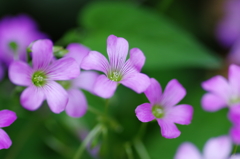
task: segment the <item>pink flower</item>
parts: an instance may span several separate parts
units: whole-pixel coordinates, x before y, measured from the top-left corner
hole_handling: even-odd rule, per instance
[[[237,125],[233,124],[235,125],[230,129],[230,135],[232,139],[235,144],[240,145],[240,125],[235,124]]]
[[[0,149],[8,149],[12,144],[12,142],[10,138],[6,132],[2,129],[1,128],[10,126],[17,118],[16,113],[12,111],[8,110],[1,110],[0,113]]]
[[[150,102],[151,103],[145,103],[138,106],[135,110],[136,115],[139,120],[143,122],[148,122],[153,120],[156,119],[158,123],[161,128],[161,132],[164,137],[167,138],[175,138],[179,136],[181,132],[178,129],[175,124],[175,123],[185,125],[187,125],[191,123],[192,116],[193,112],[193,108],[189,105],[183,104],[179,105],[175,105],[187,94],[185,90],[179,82],[175,79],[171,80],[167,85],[164,93],[162,93],[162,90],[160,85],[154,78],[150,78],[150,85],[145,92],[144,92]]]
[[[144,74],[140,73],[141,70],[145,62],[145,57],[140,49],[134,48],[130,50],[130,58],[125,62],[128,52],[128,42],[123,38],[119,38],[113,35],[110,35],[107,40],[107,52],[109,57],[109,61],[100,53],[96,51],[90,51],[89,55],[85,58],[81,66],[83,69],[90,70],[95,70],[103,72],[106,75],[100,75],[97,79],[94,85],[94,92],[99,96],[106,98],[110,98],[114,93],[117,87],[118,83],[120,83],[130,88],[138,93],[143,93],[149,85],[149,77]]]
[[[191,143],[190,142],[186,142],[180,145],[174,158],[175,159],[240,159],[240,155],[238,154],[234,155],[230,157],[230,155],[232,147],[232,143],[229,137],[227,136],[222,136],[218,137],[209,139],[205,145],[203,150],[203,154],[201,154],[197,148]]]
[[[53,60],[53,45],[50,40],[44,39],[46,40],[39,40],[33,43],[32,48],[32,61],[33,69],[27,63],[20,61],[15,61],[10,65],[9,72],[9,77],[12,82],[17,85],[26,86],[28,87],[22,92],[20,99],[20,101],[23,107],[29,110],[34,110],[38,109],[44,100],[46,99],[51,110],[55,113],[59,113],[64,110],[68,101],[68,96],[67,92],[63,89],[61,85],[54,81],[57,80],[69,80],[75,78],[79,75],[79,70],[80,68],[77,63],[73,58],[63,58],[59,60]]]

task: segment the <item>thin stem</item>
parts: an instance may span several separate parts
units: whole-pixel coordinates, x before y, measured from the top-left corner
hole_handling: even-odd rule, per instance
[[[126,142],[124,145],[126,153],[128,157],[128,159],[134,159],[134,158],[131,146],[129,142]]]
[[[88,110],[94,114],[101,116],[105,115],[104,114],[98,110],[93,107],[89,106],[88,105]]]
[[[174,0],[162,0],[160,4],[160,10],[163,12],[167,10],[173,1]]]
[[[140,158],[143,159],[150,159],[150,157],[144,145],[140,139],[136,139],[134,142],[134,146],[136,150],[139,155]]]
[[[107,117],[109,107],[109,103],[110,99],[106,99],[105,106],[105,114]]]
[[[239,145],[235,145],[234,148],[232,155],[236,154],[238,146]]]
[[[137,135],[136,134],[136,138],[141,139],[143,136],[145,132],[147,125],[147,123],[142,123]]]
[[[84,150],[89,142],[96,136],[101,132],[102,127],[103,126],[99,124],[95,126],[90,132],[84,140],[80,145],[76,153],[73,158],[74,159],[80,159]]]

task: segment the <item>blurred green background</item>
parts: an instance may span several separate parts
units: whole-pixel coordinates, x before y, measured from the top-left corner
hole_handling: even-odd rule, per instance
[[[180,103],[191,104],[194,108],[194,116],[191,124],[187,126],[177,125],[182,133],[180,137],[173,139],[166,139],[161,136],[157,122],[150,122],[143,137],[143,141],[149,154],[152,159],[172,159],[179,145],[186,140],[193,143],[201,150],[209,138],[227,134],[231,125],[227,118],[227,108],[212,114],[202,110],[200,102],[204,92],[201,87],[201,82],[217,74],[225,75],[226,66],[224,59],[228,51],[220,46],[215,38],[214,31],[216,25],[222,14],[222,1],[212,0],[184,0],[180,1],[174,0],[150,0],[108,1],[78,0],[7,0],[0,0],[0,18],[9,15],[16,15],[20,13],[28,14],[37,21],[40,30],[48,34],[55,44],[65,46],[73,42],[79,42],[106,55],[106,39],[111,34],[127,39],[131,48],[136,47],[141,49],[147,57],[143,72],[159,81],[164,89],[167,82],[174,78],[178,80],[187,89],[187,95]],[[31,112],[21,107],[19,100],[20,93],[13,84],[8,81],[7,74],[5,79],[0,82],[0,108],[14,110],[19,117],[10,127],[4,128],[11,138],[13,143],[10,149],[0,151],[0,159],[51,159],[57,159],[72,158],[81,142],[80,131],[89,131],[97,124],[98,118],[89,111],[84,117],[76,119],[69,117],[63,112],[59,114],[53,114],[49,109],[46,103],[37,111]],[[138,94],[120,85],[117,92],[110,101],[110,113],[124,128],[121,133],[115,133],[109,129],[109,136],[107,141],[101,140],[98,144],[108,144],[106,154],[98,158],[126,159],[127,157],[124,147],[125,143],[131,143],[138,132],[141,124],[136,117],[134,111],[137,106],[147,101],[144,94]],[[89,104],[100,111],[104,111],[104,100],[85,91]],[[83,155],[84,159],[93,158],[86,150]],[[134,158],[140,158],[133,147]]]

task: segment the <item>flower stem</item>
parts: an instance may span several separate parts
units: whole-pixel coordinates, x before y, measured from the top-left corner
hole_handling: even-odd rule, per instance
[[[133,145],[134,143],[134,146],[136,150],[139,155],[140,158],[143,159],[150,159],[150,157],[144,145],[140,139],[135,139]]]
[[[234,147],[233,154],[232,155],[236,154],[238,146],[239,145],[235,145]]]
[[[134,159],[132,150],[131,146],[129,142],[126,142],[124,145],[126,152],[126,153],[128,157],[128,159]]]

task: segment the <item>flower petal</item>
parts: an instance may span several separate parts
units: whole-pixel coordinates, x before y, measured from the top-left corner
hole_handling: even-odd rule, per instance
[[[192,143],[186,142],[180,145],[174,158],[175,159],[202,159],[202,157],[199,151]]]
[[[240,159],[240,154],[235,154],[233,155],[228,159]]]
[[[235,106],[231,107],[230,108],[228,115],[228,118],[235,124],[240,125],[240,104],[239,106]]]
[[[168,138],[177,138],[181,133],[178,129],[176,125],[173,122],[166,119],[157,119],[157,121],[158,123],[161,128],[161,133],[163,137]]]
[[[4,130],[0,129],[0,149],[8,149],[12,144],[12,142],[10,138],[6,132]]]
[[[106,75],[109,68],[109,64],[106,58],[100,53],[96,51],[90,51],[88,55],[88,56],[85,57],[82,62],[81,67],[82,69],[89,70],[95,70],[103,72],[104,72]]]
[[[203,151],[204,159],[226,159],[230,155],[232,147],[231,139],[227,136],[219,136],[221,137],[212,138],[208,140],[204,147]]]
[[[138,119],[142,122],[147,122],[151,121],[155,119],[154,115],[152,113],[152,105],[148,103],[144,103],[140,105],[135,109],[135,112]]]
[[[22,92],[22,93],[20,97],[20,102],[21,104],[24,108],[32,111],[38,109],[41,105],[45,98],[42,88],[34,87],[35,86],[31,86],[27,88]]]
[[[150,84],[150,80],[148,76],[144,74],[140,73],[134,73],[132,74],[131,74],[126,77],[121,81],[120,82],[120,83],[129,88],[133,90],[138,93],[142,93],[143,92],[147,89]]]
[[[230,130],[230,135],[232,139],[235,144],[240,145],[240,126],[238,125],[233,126]]]
[[[184,104],[180,105],[178,105],[174,107],[173,107],[167,112],[166,117],[167,119],[172,121],[172,122],[184,125],[187,125],[191,123],[193,113],[193,109],[192,106]]]
[[[69,57],[64,58],[55,61],[47,68],[46,73],[48,75],[49,79],[54,80],[69,80],[78,77],[80,73],[80,67],[74,59],[70,57],[68,58]]]
[[[238,94],[236,95],[240,94],[239,88],[240,90],[240,85],[239,80],[240,82],[240,77],[239,73],[240,71],[240,67],[236,65],[233,64],[229,66],[229,73],[228,71],[229,75],[228,74],[229,78],[229,82],[231,86],[231,88],[233,92],[234,95]]]
[[[186,90],[185,89],[176,79],[172,79],[167,85],[163,94],[161,101],[160,100],[160,105],[161,105],[165,107],[169,107],[173,106],[179,102],[186,94]]]
[[[74,58],[77,62],[79,66],[80,66],[83,59],[83,58],[87,56],[90,50],[90,49],[80,44],[76,43],[71,43],[73,44],[69,44],[66,49],[70,51],[63,57],[70,57]]]
[[[50,40],[46,39],[42,39],[44,40],[38,40],[33,43],[32,48],[32,58],[33,68],[35,69],[44,68],[48,66],[51,61],[53,57],[53,44]]]
[[[100,75],[96,80],[96,81],[94,85],[94,92],[99,96],[103,98],[108,98],[112,97],[117,87],[117,82],[112,81],[108,79],[105,75]]]
[[[13,62],[12,62],[9,68],[9,77],[10,81],[17,85],[25,86],[29,86],[31,83],[31,77],[32,69],[25,63],[21,61],[15,61]]]
[[[218,110],[223,108],[227,106],[227,104],[225,100],[219,96],[215,94],[211,93],[207,93],[202,97],[201,104],[202,106],[205,111],[208,111],[213,112],[218,111]]]
[[[150,84],[146,90],[144,92],[150,102],[150,103],[155,104],[159,103],[160,99],[161,99],[162,91],[161,85],[160,85],[156,79],[152,78],[150,80]]]
[[[109,57],[110,63],[115,68],[120,65],[120,66],[125,63],[126,58],[128,53],[128,50],[129,46],[127,40],[123,38],[114,36],[115,35],[110,35],[107,40],[107,52]]]
[[[141,50],[137,48],[134,48],[130,50],[130,60],[138,71],[140,72],[145,62],[145,60],[146,58]]]
[[[8,110],[1,110],[0,113],[0,126],[1,128],[4,127],[10,126],[17,118],[16,113],[12,111]]]
[[[68,98],[69,96],[68,102],[66,108],[66,112],[69,116],[74,117],[76,118],[81,117],[86,113],[87,109],[87,101],[84,95],[80,90],[76,89],[71,89],[67,91],[68,93]]]
[[[59,84],[54,81],[48,81],[48,82],[44,87],[44,91],[47,101],[48,104],[52,112],[57,113],[58,113],[62,112],[65,108],[67,104],[68,100],[68,95],[64,88]]]

